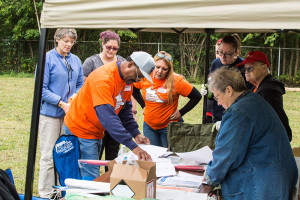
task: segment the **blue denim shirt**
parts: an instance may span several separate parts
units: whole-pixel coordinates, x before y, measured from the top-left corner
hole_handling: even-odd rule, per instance
[[[247,92],[242,95],[228,108],[223,117],[220,129],[216,139],[216,147],[213,153],[213,159],[208,165],[206,173],[208,178],[208,182],[212,185],[221,184],[223,199],[228,199],[232,200],[237,199],[245,199],[249,200],[254,199],[289,199],[292,189],[296,183],[298,175],[297,167],[285,129],[276,113],[270,105],[262,98],[256,94]]]
[[[47,116],[58,118],[63,118],[65,115],[64,110],[57,106],[57,105],[60,100],[67,102],[70,97],[75,93],[77,93],[84,83],[82,69],[81,65],[81,61],[75,54],[69,53],[65,58],[68,63],[68,69],[62,55],[57,52],[55,47],[50,51],[46,53],[46,59],[44,75],[42,93],[42,97],[41,108],[40,113]]]

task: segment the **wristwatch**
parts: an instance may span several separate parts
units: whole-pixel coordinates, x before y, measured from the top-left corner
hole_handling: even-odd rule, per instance
[[[62,106],[64,102],[60,100],[58,104],[58,107],[62,108]]]

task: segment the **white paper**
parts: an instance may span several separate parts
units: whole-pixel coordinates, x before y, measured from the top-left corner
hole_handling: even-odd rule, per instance
[[[156,158],[152,161],[156,162],[156,175],[157,177],[168,176],[172,176],[177,174],[174,166],[171,162],[171,160],[166,158]]]
[[[197,182],[197,181],[201,183],[206,183],[204,184],[208,183],[206,181],[202,181],[204,177],[199,175],[196,175],[188,173],[181,171],[180,170],[177,176],[178,177],[183,179],[184,181],[184,179],[188,180],[192,180]]]
[[[103,192],[110,192],[110,183],[100,182],[93,181],[81,180],[67,178],[65,181],[66,186],[70,189],[81,189],[82,191],[89,190],[93,190],[93,192],[94,194],[96,189],[98,193]],[[90,192],[88,193],[93,193],[91,192]]]
[[[80,196],[83,199],[89,199],[98,200],[99,199],[103,200],[103,197],[98,195],[90,194],[85,192],[81,192],[84,190],[80,191],[82,190],[69,189],[71,190],[67,190],[66,193],[65,199],[68,200],[66,199],[70,199],[73,197],[71,196],[76,196],[76,197],[78,200]]]
[[[166,148],[153,145],[151,145],[139,144],[140,149],[141,148],[149,154],[152,158],[153,159],[158,158],[167,152],[168,149]]]
[[[212,159],[213,158],[212,154],[212,150],[207,146],[204,147],[195,151],[188,152],[184,153],[176,153],[179,157],[183,158],[183,159],[196,161],[200,163],[209,163]]]
[[[179,190],[161,189],[157,189],[156,192],[156,198],[162,200],[185,200],[192,199],[203,200],[207,200],[208,195],[205,193],[198,193],[183,191]]]
[[[199,177],[199,179],[197,179],[193,180],[177,176],[164,176],[166,177],[161,177],[161,178],[157,180],[157,184],[165,186],[183,187],[197,188],[201,185],[203,177]]]

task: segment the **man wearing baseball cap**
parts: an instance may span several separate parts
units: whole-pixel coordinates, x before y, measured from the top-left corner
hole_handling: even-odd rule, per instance
[[[250,51],[247,56],[242,63],[237,65],[245,65],[245,74],[246,80],[254,85],[253,91],[261,96],[274,108],[286,130],[290,142],[292,139],[292,132],[290,127],[288,118],[283,108],[283,99],[282,95],[285,94],[285,89],[284,84],[280,81],[272,77],[269,70],[269,63],[266,54],[260,51]]]
[[[140,148],[137,144],[150,144],[149,139],[141,134],[138,129],[138,125],[134,119],[132,113],[132,105],[130,100],[132,93],[132,82],[139,82],[141,78],[145,78],[152,82],[150,75],[155,66],[155,62],[150,54],[141,51],[132,53],[130,57],[125,61],[117,61],[106,64],[92,72],[86,80],[75,99],[71,103],[70,107],[65,117],[65,135],[74,135],[79,138],[81,157],[80,159],[88,159],[95,160],[99,159],[99,155],[105,130],[118,142],[125,145],[137,155],[139,159],[146,160],[151,160],[151,156],[145,151]],[[83,179],[91,180],[100,176],[99,166],[87,165],[80,170]],[[135,142],[131,139],[134,138]]]

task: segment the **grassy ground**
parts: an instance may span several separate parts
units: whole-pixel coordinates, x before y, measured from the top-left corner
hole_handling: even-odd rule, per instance
[[[32,77],[0,76],[0,125],[1,123],[0,132],[0,168],[2,169],[11,168],[13,172],[17,189],[19,193],[24,193],[25,187],[28,146],[29,140],[32,105],[33,96],[34,78]],[[293,131],[293,136],[292,147],[300,146],[300,92],[288,92],[284,97],[284,106],[290,121],[290,125]],[[185,122],[194,124],[202,122],[202,108],[203,100],[190,112],[184,116]],[[38,195],[37,189],[37,185],[39,166],[39,161],[40,155],[38,146],[36,160],[34,182],[34,195]],[[138,122],[141,126],[139,127],[142,131],[142,126],[143,118],[140,107],[138,105]],[[188,99],[186,98],[181,98],[179,107],[185,104]],[[199,85],[195,85],[199,89]]]

